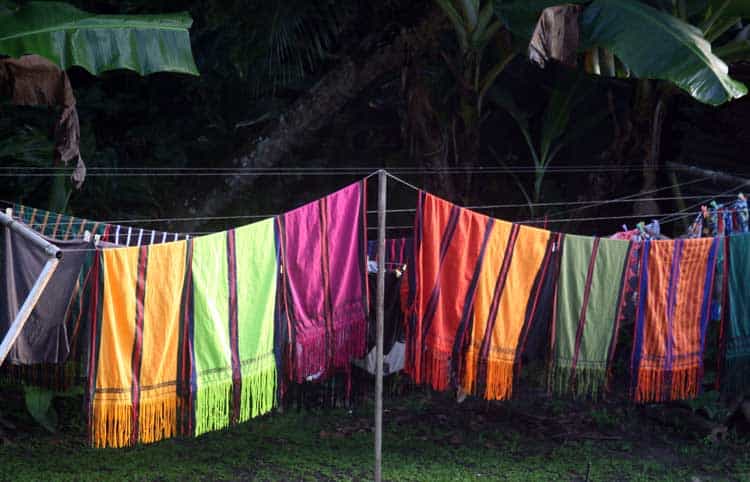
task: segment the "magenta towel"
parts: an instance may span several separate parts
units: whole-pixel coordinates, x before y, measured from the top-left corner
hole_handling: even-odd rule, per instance
[[[299,383],[313,379],[321,380],[334,369],[348,368],[351,358],[364,356],[368,305],[365,182],[359,181],[328,196],[282,215],[278,217],[282,270],[282,310],[286,324],[287,337],[286,356],[288,378]]]

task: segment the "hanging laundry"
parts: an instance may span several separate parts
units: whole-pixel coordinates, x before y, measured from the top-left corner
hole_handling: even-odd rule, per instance
[[[196,238],[192,242],[191,264],[192,268],[192,329],[190,341],[194,358],[194,385],[190,403],[194,408],[194,424],[189,432],[196,435],[226,427],[231,423],[243,422],[266,412],[275,406],[277,372],[274,351],[274,315],[276,296],[276,281],[278,269],[273,218],[229,231]]]
[[[67,360],[70,353],[74,327],[66,324],[72,305],[73,295],[86,258],[91,257],[94,250],[93,242],[77,241],[59,241],[46,238],[63,251],[63,256],[26,323],[20,335],[6,358],[7,363],[12,365],[61,364]],[[0,333],[6,333],[47,262],[48,256],[40,249],[15,232],[5,227],[3,231],[4,237],[2,285],[2,293],[0,303]]]
[[[386,256],[385,260],[386,268],[390,269],[394,267],[402,267],[410,264],[413,258],[414,242],[413,238],[391,238],[385,240],[385,252]],[[368,243],[368,255],[371,265],[374,263],[374,268],[369,271],[377,272],[377,240],[370,240]]]
[[[732,394],[742,393],[750,387],[750,299],[748,295],[750,291],[750,278],[747,271],[750,266],[750,234],[742,234],[725,238],[728,248],[724,265],[727,269],[728,275],[725,286],[728,290],[727,294],[729,306],[722,321],[720,338],[721,344],[721,358],[720,383],[722,391]]]
[[[179,434],[179,410],[182,406],[178,389],[180,380],[189,380],[185,370],[190,354],[184,343],[191,323],[182,308],[183,287],[186,273],[186,241],[158,245],[104,250],[99,253],[96,285],[101,291],[93,293],[93,311],[99,315],[91,327],[90,373],[88,390],[90,440],[95,447],[120,447],[143,443],[150,443]]]
[[[404,317],[401,305],[400,293],[401,287],[401,273],[396,271],[389,271],[385,273],[384,300],[384,332],[383,341],[384,367],[383,372],[385,376],[403,369],[404,357],[404,334],[403,325]],[[367,340],[367,355],[361,360],[356,360],[354,364],[375,375],[376,365],[376,305],[372,303],[369,310]],[[370,273],[368,277],[369,291],[375,294],[377,285],[377,273]]]
[[[495,220],[420,191],[416,225],[417,241],[415,263],[416,291],[407,329],[407,355],[406,370],[417,383],[427,383],[437,390],[444,390],[453,384],[460,384],[464,391],[492,399],[507,398],[511,392],[518,347],[522,345],[526,318],[533,318],[527,311],[527,303],[531,307],[537,299],[535,295],[541,285],[536,278],[551,248],[549,232]],[[522,247],[514,257],[516,246]]]
[[[628,260],[632,255],[635,243],[619,240],[604,239],[571,235],[564,235],[562,257],[553,329],[552,353],[548,384],[549,390],[559,394],[568,394],[597,398],[605,387],[617,340],[621,313],[623,286],[626,281]]]
[[[83,238],[85,231],[89,231],[93,235],[101,235],[101,240],[122,246],[136,246],[156,244],[190,238],[187,234],[171,233],[119,225],[103,223],[52,212],[17,204],[13,208],[13,216],[17,219],[44,235],[57,239],[66,240]]]
[[[728,236],[732,234],[743,233],[748,233],[748,219],[750,216],[748,210],[748,206],[746,197],[740,193],[735,200],[721,205],[713,201],[706,206],[701,206],[701,211],[696,217],[688,229],[685,237],[690,238],[724,236]]]
[[[634,344],[631,365],[631,393],[636,402],[667,401],[694,397],[699,393],[703,370],[703,357],[718,243],[716,238],[703,239],[664,241],[645,241],[642,248],[639,281],[639,297],[634,336]]]
[[[283,313],[288,339],[287,349],[288,373],[290,379],[299,383],[309,380],[320,379],[335,369],[348,369],[351,359],[363,356],[365,349],[368,303],[367,272],[366,214],[364,181],[360,181],[324,198],[303,206],[278,217],[282,267]]]
[[[490,233],[485,242],[483,262],[476,269],[473,281],[476,286],[473,312],[469,317],[465,358],[460,382],[463,392],[476,395],[491,400],[509,399],[512,394],[514,380],[520,366],[521,354],[535,315],[543,286],[543,281],[549,269],[555,247],[555,242],[549,231],[491,219]]]

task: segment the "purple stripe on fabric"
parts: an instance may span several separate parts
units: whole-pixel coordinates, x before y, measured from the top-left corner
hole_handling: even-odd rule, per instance
[[[714,237],[710,250],[707,264],[701,308],[700,331],[700,355],[699,359],[702,369],[703,363],[703,354],[705,346],[705,340],[708,323],[710,316],[712,295],[713,291],[716,261],[718,248],[718,239]],[[724,275],[726,278],[729,274],[725,269]],[[724,253],[725,258],[729,256],[728,251]],[[729,308],[725,305],[722,310]]]
[[[682,256],[684,248],[684,240],[678,238],[674,243],[674,249],[670,273],[670,278],[668,282],[667,301],[667,331],[666,342],[665,375],[668,381],[663,386],[666,395],[671,391],[671,375],[674,359],[674,343],[673,334],[674,314],[676,306],[677,290],[679,283]]]
[[[231,229],[226,233],[227,249],[227,257],[228,291],[229,327],[232,375],[233,385],[232,410],[232,422],[238,421],[240,414],[241,390],[241,371],[239,353],[238,328],[237,278],[236,246],[235,239],[235,230]]]
[[[642,349],[644,333],[644,324],[646,307],[646,303],[648,296],[648,266],[651,244],[651,240],[646,240],[642,246],[641,253],[641,259],[639,272],[638,305],[634,330],[635,333],[631,361],[631,397],[635,397],[638,384],[638,378],[642,356]]]

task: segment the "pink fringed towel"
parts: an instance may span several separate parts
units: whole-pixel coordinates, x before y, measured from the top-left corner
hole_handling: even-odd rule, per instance
[[[368,307],[367,272],[366,268],[367,256],[365,182],[360,181],[317,201],[305,205],[278,217],[278,229],[281,248],[282,293],[281,310],[287,336],[286,357],[288,378],[298,383],[313,379],[321,379],[333,370],[347,368],[351,359],[364,356]]]

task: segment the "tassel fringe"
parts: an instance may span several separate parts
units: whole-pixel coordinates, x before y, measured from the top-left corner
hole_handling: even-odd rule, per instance
[[[353,358],[362,358],[365,352],[367,323],[365,317],[337,326],[334,331],[333,338],[333,357],[331,361],[334,366],[329,366],[328,354],[326,350],[326,335],[324,330],[317,330],[313,333],[309,333],[305,336],[298,336],[295,345],[295,357],[294,378],[297,383],[302,383],[306,381],[307,377],[327,372],[329,368],[338,369],[346,369]]]
[[[132,436],[132,405],[128,403],[98,400],[94,402],[91,432],[91,442],[94,447],[101,448],[108,447],[119,448],[131,445]]]
[[[277,376],[275,359],[272,352],[270,355],[263,358],[252,366],[250,370],[253,374],[242,377],[241,392],[241,404],[239,422],[243,422],[268,412],[276,406],[277,402],[276,394]]]
[[[589,397],[593,400],[599,400],[605,391],[608,373],[607,368],[603,366],[599,367],[578,367],[574,370],[570,365],[555,364],[549,373],[548,380],[548,390],[557,395],[571,395],[576,398],[582,398]]]
[[[480,360],[478,350],[470,348],[466,355],[461,385],[463,392],[482,397],[488,400],[506,400],[512,396],[514,373],[516,365],[515,361],[499,359],[490,359],[485,362]]]
[[[643,403],[687,399],[696,397],[700,390],[699,380],[703,370],[699,366],[678,369],[668,372],[662,370],[647,368],[639,369],[637,384],[634,396],[635,401]],[[671,386],[667,385],[671,377]]]
[[[232,391],[233,384],[231,380],[211,382],[204,386],[198,388],[195,398],[195,436],[201,435],[207,432],[223,429],[229,426],[230,422]]]

